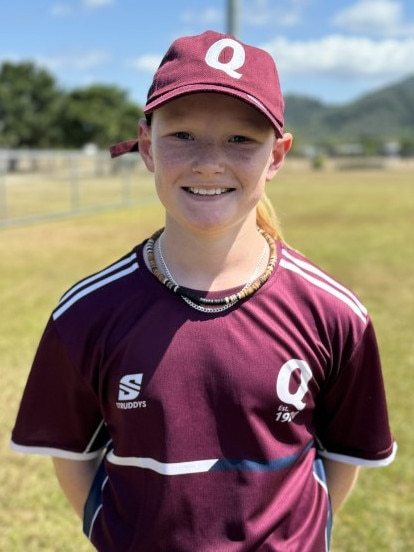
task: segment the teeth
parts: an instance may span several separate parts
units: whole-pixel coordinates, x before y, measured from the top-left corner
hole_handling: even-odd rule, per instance
[[[189,190],[190,191],[195,194],[202,195],[219,195],[228,191],[228,189],[222,188],[214,188],[216,189],[210,188],[206,189],[190,187]]]

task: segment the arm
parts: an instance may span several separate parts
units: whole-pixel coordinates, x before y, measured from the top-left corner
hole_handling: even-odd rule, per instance
[[[53,462],[58,481],[65,495],[79,517],[83,520],[83,512],[84,506],[100,461],[100,457],[92,460],[83,461],[77,460],[70,460],[54,457]]]
[[[325,459],[323,459],[327,481],[328,490],[330,495],[333,514],[335,514],[340,508],[352,490],[358,477],[359,467],[354,465]]]

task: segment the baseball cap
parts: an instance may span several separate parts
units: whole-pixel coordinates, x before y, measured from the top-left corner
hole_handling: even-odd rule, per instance
[[[214,92],[229,95],[244,101],[256,108],[265,115],[274,128],[278,136],[282,136],[284,120],[284,102],[277,70],[273,58],[265,50],[245,44],[232,35],[219,33],[214,31],[207,31],[199,35],[180,38],[174,41],[160,63],[148,92],[143,114],[148,115],[168,102],[184,95],[203,92]],[[110,149],[112,158],[138,149],[138,139],[133,139],[113,145]]]

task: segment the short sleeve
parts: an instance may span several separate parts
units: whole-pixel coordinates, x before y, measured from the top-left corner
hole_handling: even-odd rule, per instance
[[[50,319],[39,344],[23,395],[12,435],[11,448],[21,452],[35,453],[74,459],[86,459],[96,456],[106,443],[107,434],[100,410],[97,394],[72,363],[65,347],[57,331],[54,321]]]
[[[373,466],[387,465],[392,461],[395,454],[396,447],[390,430],[384,385],[377,343],[372,323],[368,319],[368,323],[362,336],[343,365],[337,367],[336,372],[320,395],[316,411],[317,434],[322,449],[320,454],[329,459],[362,465]]]

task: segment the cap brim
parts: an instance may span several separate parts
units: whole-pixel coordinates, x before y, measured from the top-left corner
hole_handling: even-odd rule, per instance
[[[261,101],[246,92],[233,87],[226,86],[221,84],[203,83],[197,83],[174,88],[168,92],[166,92],[157,97],[154,97],[148,101],[144,108],[144,114],[148,115],[165,104],[173,100],[190,94],[214,92],[230,96],[243,101],[260,111],[269,121],[280,136],[283,136],[283,125]]]
[[[190,94],[210,92],[215,92],[231,96],[241,100],[247,103],[261,112],[269,121],[275,129],[279,136],[283,136],[283,124],[267,108],[263,103],[251,95],[237,89],[215,84],[197,84],[193,85],[188,85],[176,88],[155,98],[149,100],[144,108],[144,114],[148,115],[158,108],[171,101],[180,97]],[[124,154],[138,151],[138,139],[132,139],[115,144],[110,147],[110,153],[112,158],[120,156]]]
[[[115,144],[110,147],[111,158],[117,157],[126,153],[137,152],[138,150],[138,139],[132,139]]]

